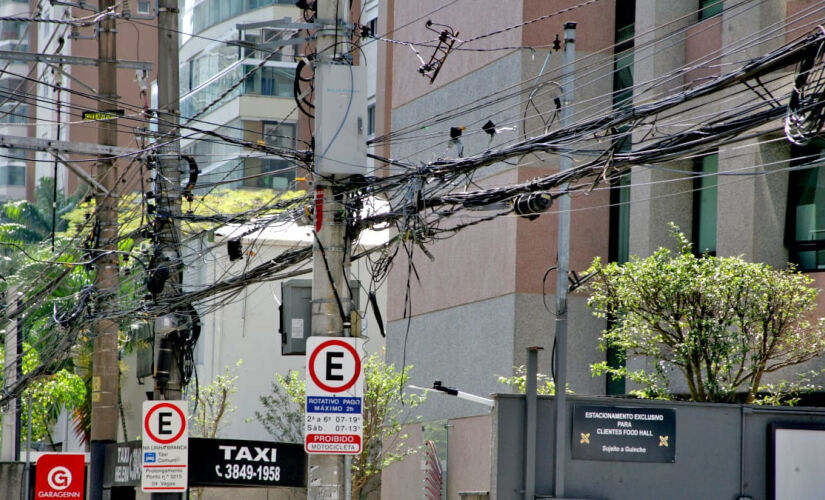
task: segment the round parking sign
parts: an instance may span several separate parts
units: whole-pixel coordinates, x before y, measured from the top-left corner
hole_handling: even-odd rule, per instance
[[[175,404],[168,402],[159,402],[155,404],[146,412],[144,420],[144,427],[147,437],[153,441],[160,444],[169,444],[175,442],[181,438],[186,430],[187,421],[184,412]]]
[[[350,341],[339,338],[320,341],[312,350],[307,363],[307,372],[312,382],[319,390],[334,394],[343,392],[352,388],[360,377],[362,368],[360,358],[357,351]]]

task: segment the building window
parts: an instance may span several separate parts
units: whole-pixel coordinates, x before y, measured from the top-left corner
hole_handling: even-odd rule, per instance
[[[203,0],[192,7],[193,30],[195,34],[212,26],[248,11],[275,4],[290,5],[294,5],[295,0]]]
[[[26,104],[14,101],[10,101],[0,105],[0,123],[5,124],[25,124],[29,122],[28,105]]]
[[[369,29],[369,34],[372,36],[378,36],[377,29],[377,25],[378,19],[376,18],[372,18],[374,19],[369,20],[367,25]]]
[[[718,153],[704,155],[695,161],[695,171],[697,175],[694,180],[693,213],[693,234],[694,248],[697,254],[703,254],[716,255],[718,176]]]
[[[790,260],[799,266],[799,270],[818,270],[825,269],[825,167],[825,140],[803,147],[793,147],[791,167],[811,166],[798,170],[791,170],[789,177],[789,184],[786,235],[790,252]]]
[[[293,161],[277,158],[268,158],[255,161],[251,159],[246,160],[244,176],[258,176],[245,181],[245,186],[249,187],[268,188],[278,190],[287,190],[294,180],[296,167]],[[294,149],[296,145],[296,132],[297,128],[295,123],[279,122],[263,122],[262,127],[263,140],[267,146],[288,149]],[[269,173],[272,175],[263,175]]]
[[[617,110],[629,108],[633,104],[635,12],[635,0],[616,1],[614,39],[616,44],[614,50],[613,107]],[[629,173],[621,176],[610,188],[610,205],[609,259],[614,262],[623,263],[629,261],[630,223],[630,189],[631,179]],[[617,368],[624,366],[626,353],[616,347],[608,347],[606,354],[606,361],[610,367]],[[626,379],[607,376],[605,391],[609,395],[626,394]],[[619,130],[621,135],[616,140],[616,150],[627,153],[632,149],[630,128],[626,126]],[[620,321],[620,318],[612,317],[611,322]]]
[[[367,113],[367,131],[368,137],[374,136],[375,132],[375,124],[376,120],[375,111],[375,104],[368,104]]]
[[[18,165],[0,165],[0,185],[5,186],[26,186],[26,167]]]
[[[255,94],[267,96],[286,97],[291,97],[293,92],[294,68],[271,67],[265,66],[256,71],[245,80],[244,85],[244,94]],[[244,69],[245,73],[251,71],[254,67],[245,64]]]
[[[136,9],[137,13],[143,15],[147,15],[151,13],[151,2],[148,0],[137,0],[136,5]]]
[[[701,21],[717,15],[721,13],[723,9],[723,0],[700,0],[699,5],[699,21]]]

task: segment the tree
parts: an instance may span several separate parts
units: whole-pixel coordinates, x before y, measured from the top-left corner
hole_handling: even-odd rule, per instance
[[[303,415],[305,400],[305,387],[303,378],[298,370],[291,370],[285,375],[275,374],[275,379],[272,383],[272,393],[258,397],[264,408],[264,412],[255,411],[255,418],[263,425],[265,429],[277,442],[300,443],[303,437]]]
[[[628,355],[648,357],[648,366],[635,370],[611,367],[605,362],[593,365],[593,373],[626,378],[642,386],[635,394],[644,397],[669,398],[673,373],[681,373],[687,382],[690,398],[695,401],[733,402],[740,398],[752,403],[759,392],[764,374],[807,361],[825,352],[825,319],[812,325],[808,320],[816,306],[817,289],[809,287],[814,280],[791,269],[777,270],[765,264],[748,262],[736,257],[694,256],[686,237],[672,225],[678,244],[678,254],[662,247],[649,257],[641,259],[635,257],[625,264],[614,263],[604,264],[597,258],[589,271],[594,274],[589,284],[590,297],[588,303],[597,316],[614,319],[600,337],[602,348],[615,347]]]
[[[497,382],[510,386],[515,393],[526,393],[526,379],[527,375],[525,365],[514,366],[514,373],[511,377],[498,376]],[[537,373],[537,394],[548,395],[555,395],[555,385],[553,380],[545,374]],[[572,393],[568,386],[567,393]]]
[[[55,443],[51,431],[63,409],[71,411],[82,405],[86,397],[86,389],[82,378],[74,373],[71,366],[63,366],[35,379],[23,393],[20,398],[21,410],[21,424],[24,431],[28,426],[29,405],[31,408],[32,442],[45,442],[54,448]],[[40,363],[39,353],[28,343],[23,342],[23,356],[22,371],[24,375],[29,372]],[[4,372],[4,347],[0,345],[0,384],[2,382]]]
[[[190,426],[193,437],[216,438],[225,424],[225,418],[238,408],[232,405],[232,397],[237,391],[236,384],[240,376],[227,366],[223,374],[217,376],[211,384],[200,388],[195,392],[190,393]],[[242,360],[238,360],[235,366],[239,369],[242,365]]]
[[[405,394],[400,391],[406,384],[411,366],[407,366],[400,373],[392,364],[387,365],[380,354],[372,354],[363,363],[365,375],[365,390],[363,404],[363,445],[361,454],[353,457],[351,469],[352,499],[361,499],[380,487],[380,474],[383,469],[417,451],[417,447],[411,447],[405,441],[409,436],[402,431],[402,418],[426,399],[423,394]],[[259,397],[265,411],[254,414],[274,438],[295,442],[301,440],[305,397],[305,384],[298,372],[292,371],[285,376],[278,374],[273,382],[273,393]]]

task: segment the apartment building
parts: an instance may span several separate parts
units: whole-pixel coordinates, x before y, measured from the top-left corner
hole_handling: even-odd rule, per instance
[[[573,124],[686,92],[817,29],[825,19],[822,2],[803,0],[716,1],[712,0],[621,0],[540,2],[529,0],[507,4],[459,1],[453,2],[382,3],[380,32],[388,39],[380,49],[382,98],[387,100],[377,136],[393,131],[393,136],[377,145],[386,157],[414,164],[476,154],[559,128],[554,101],[560,94],[562,56],[552,48],[567,21],[577,22]],[[625,176],[572,195],[570,267],[579,277],[595,258],[623,263],[633,255],[645,258],[660,247],[675,248],[668,223],[676,223],[694,243],[698,253],[742,257],[782,268],[791,262],[821,285],[825,280],[824,182],[819,172],[824,145],[817,138],[802,148],[787,141],[781,118],[749,131],[732,143],[700,148],[674,161],[634,165]],[[390,275],[387,353],[393,363],[412,365],[413,384],[430,387],[434,382],[483,396],[513,389],[496,381],[525,363],[527,346],[540,346],[539,372],[552,372],[558,212],[555,205],[534,221],[513,215],[478,224],[428,246],[429,256],[413,248],[413,267],[400,257]],[[421,412],[422,420],[443,425],[448,498],[458,498],[458,491],[494,492],[488,471],[496,467],[485,450],[487,407],[456,398],[431,395]],[[787,99],[796,66],[774,71],[752,90],[743,85],[675,107],[641,127],[612,130],[616,151],[636,151],[659,138],[710,122],[726,110],[746,109],[749,104]],[[592,315],[580,290],[568,299],[568,389],[580,395],[622,395],[633,389],[629,383],[591,376],[590,364],[603,361],[621,363],[618,353],[599,350],[598,337],[608,324]],[[558,171],[558,156],[529,154],[479,170],[455,190],[468,191],[522,182]],[[415,459],[383,474],[385,491],[412,491],[406,498],[419,498],[423,480]],[[444,31],[457,40],[432,82],[423,67]],[[597,136],[583,137],[571,146],[576,167],[606,147]],[[804,366],[773,374],[768,381],[793,378],[796,371],[822,368],[825,360],[817,359]],[[422,440],[427,432],[417,423],[410,430]],[[496,134],[485,133],[481,126],[489,121],[496,126]],[[825,314],[825,296],[819,295],[819,311]],[[468,212],[463,223],[486,213]]]

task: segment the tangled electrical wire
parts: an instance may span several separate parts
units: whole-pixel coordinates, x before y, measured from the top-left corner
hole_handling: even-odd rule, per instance
[[[334,187],[347,201],[349,211],[368,198],[380,197],[389,201],[390,210],[347,221],[352,236],[365,229],[395,226],[396,232],[387,242],[353,255],[352,259],[371,258],[372,280],[384,279],[401,248],[409,258],[417,248],[430,258],[427,245],[470,227],[511,213],[528,216],[548,208],[555,197],[571,191],[593,189],[599,182],[610,182],[635,165],[668,161],[728,143],[759,126],[775,121],[787,113],[786,126],[790,128],[789,139],[801,143],[820,133],[822,125],[823,50],[825,33],[819,30],[695,87],[635,107],[618,109],[611,113],[484,152],[457,159],[438,159],[418,166],[372,154],[373,160],[400,167],[385,177],[356,177],[335,183]],[[52,318],[62,333],[46,361],[64,356],[79,332],[93,320],[125,321],[140,318],[147,319],[173,313],[187,318],[177,336],[183,380],[192,377],[192,351],[201,329],[198,309],[211,302],[215,308],[249,285],[303,274],[312,253],[311,246],[299,246],[239,273],[172,297],[157,296],[154,300],[96,310],[91,305],[92,288],[84,288],[76,297],[76,305]],[[648,120],[697,99],[764,76],[794,63],[800,63],[793,89],[775,100],[789,99],[789,106],[776,106],[772,103],[755,102],[715,114],[714,118],[661,137],[645,137],[634,151],[621,151],[611,139],[617,136],[617,130],[639,128]],[[609,145],[593,152],[593,159],[570,170],[511,185],[468,191],[470,174],[483,167],[536,152],[556,154],[579,142],[604,139]],[[263,206],[232,214],[196,215],[190,212],[179,216],[181,222],[252,225],[244,230],[245,235],[307,216],[308,196],[290,200],[275,200]],[[187,124],[185,128],[218,141],[311,164],[311,152],[272,147]],[[16,310],[6,311],[6,319],[16,318],[34,305],[42,303],[69,273],[64,269],[50,281],[39,285]],[[19,394],[24,380],[7,388],[0,402]],[[294,97],[304,99],[308,88],[296,85]],[[198,184],[190,179],[192,185],[182,186],[180,191],[192,194]],[[480,216],[467,214],[481,208],[496,211]],[[308,83],[312,78],[299,79],[296,71],[296,82]],[[171,257],[182,262],[183,255]],[[415,273],[411,258],[409,268]]]
[[[821,132],[825,118],[825,40],[818,44],[810,46],[807,50],[804,58],[800,61],[787,109],[785,121],[785,134],[789,141],[798,146],[803,146],[807,144]],[[825,28],[819,26],[818,31],[825,34]]]

